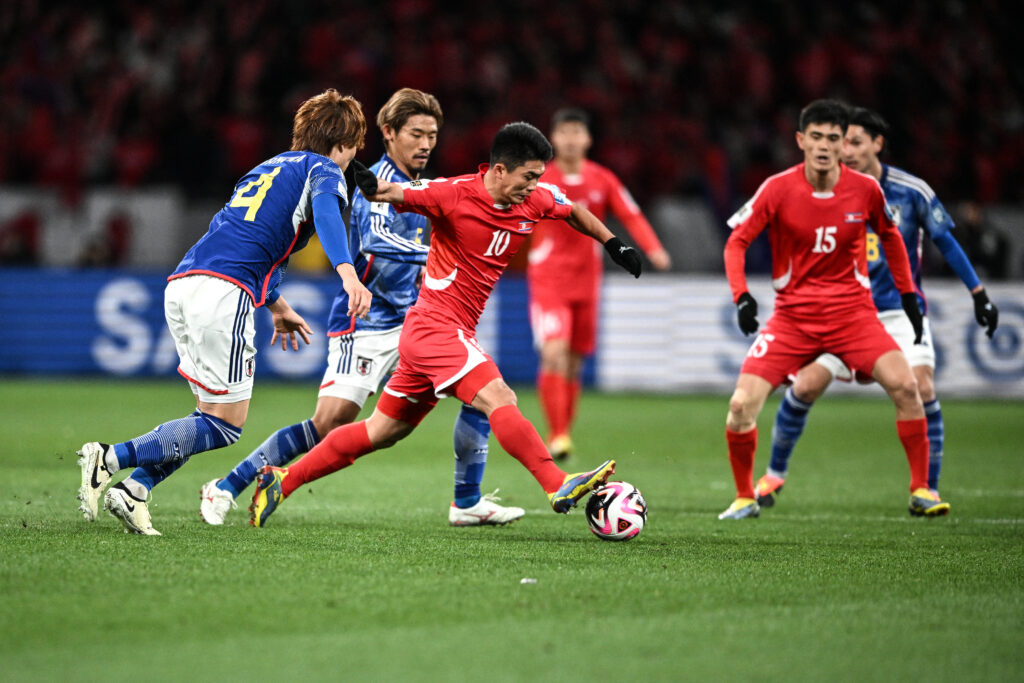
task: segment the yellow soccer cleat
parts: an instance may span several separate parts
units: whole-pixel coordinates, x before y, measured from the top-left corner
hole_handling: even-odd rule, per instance
[[[747,518],[756,518],[759,516],[760,508],[757,501],[752,498],[739,497],[723,512],[717,516],[719,520],[731,519],[736,520]]]
[[[909,504],[909,513],[913,516],[935,517],[942,516],[949,514],[951,507],[949,503],[942,501],[936,493],[926,488],[918,488],[912,492]]]
[[[615,460],[608,460],[599,467],[592,471],[567,475],[560,488],[556,491],[548,494],[552,507],[556,513],[566,513],[571,509],[589,492],[606,482],[615,469]]]
[[[253,495],[252,503],[249,507],[250,515],[250,524],[255,527],[263,527],[283,499],[282,484],[283,480],[288,474],[288,469],[268,466],[263,468],[258,472],[257,485]]]

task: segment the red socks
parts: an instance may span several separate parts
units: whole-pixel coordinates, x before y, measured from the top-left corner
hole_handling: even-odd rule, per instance
[[[928,472],[929,444],[927,436],[928,427],[926,418],[906,420],[897,420],[896,424],[898,436],[904,448],[910,469],[911,477],[910,490],[913,491],[919,488],[928,488]]]
[[[555,465],[543,441],[531,423],[522,415],[517,406],[510,404],[499,408],[492,412],[489,421],[494,434],[502,448],[525,466],[540,484],[546,493],[550,493],[557,490],[562,484],[567,474]]]
[[[539,399],[549,427],[549,439],[568,433],[570,418],[574,408],[572,401],[572,383],[560,374],[543,371],[539,373],[538,381]]]
[[[294,464],[288,468],[288,474],[282,482],[282,493],[286,497],[303,484],[313,481],[350,465],[360,456],[375,450],[370,441],[365,420],[336,428],[327,434],[322,441]]]
[[[754,460],[757,444],[757,430],[756,426],[752,431],[740,433],[726,428],[726,438],[728,446],[729,457],[738,497],[745,498],[755,498],[753,479],[753,470]]]

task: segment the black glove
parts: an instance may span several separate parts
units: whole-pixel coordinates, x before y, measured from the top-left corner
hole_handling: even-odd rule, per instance
[[[915,335],[914,344],[920,344],[923,330],[923,322],[921,313],[919,308],[916,294],[912,292],[901,294],[901,303],[903,308],[912,325]]]
[[[635,249],[626,245],[616,236],[604,243],[604,247],[611,257],[614,262],[634,276],[635,278],[639,278],[642,270],[642,261]]]
[[[741,331],[746,335],[756,332],[759,326],[759,324],[756,318],[758,311],[757,302],[748,292],[744,292],[738,298],[736,303],[737,307],[738,324]]]
[[[986,327],[986,335],[991,339],[998,325],[998,309],[989,299],[984,289],[972,294],[974,301],[974,308],[976,320],[981,327]]]
[[[353,170],[353,177],[354,181],[364,195],[373,195],[377,194],[378,184],[378,180],[377,176],[358,160],[353,159],[350,163]]]

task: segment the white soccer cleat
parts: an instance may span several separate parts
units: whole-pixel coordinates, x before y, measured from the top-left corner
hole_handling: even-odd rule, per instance
[[[497,488],[493,493],[482,495],[480,499],[474,506],[467,508],[458,508],[453,501],[449,509],[449,522],[451,526],[503,525],[516,521],[525,515],[524,509],[517,507],[507,507],[496,504],[499,499]]]
[[[112,478],[104,459],[105,455],[113,446],[98,442],[90,442],[83,445],[77,452],[79,457],[77,462],[81,469],[81,484],[77,496],[80,502],[79,509],[87,521],[95,521],[98,514],[99,500]]]
[[[201,496],[200,513],[203,521],[212,525],[222,525],[230,509],[237,507],[236,501],[230,492],[218,488],[217,484],[221,479],[214,479],[203,485],[200,492]]]
[[[154,529],[151,522],[151,518],[146,501],[135,498],[123,485],[119,484],[108,490],[104,499],[104,507],[112,516],[120,520],[125,528],[125,533],[160,536],[160,532]]]

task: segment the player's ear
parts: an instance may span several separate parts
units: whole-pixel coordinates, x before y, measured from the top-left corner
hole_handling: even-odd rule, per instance
[[[802,131],[797,131],[795,135],[796,142],[799,148],[803,150],[804,135]]]
[[[393,127],[389,124],[385,124],[381,126],[381,132],[385,143],[394,141],[395,137],[395,131]]]

